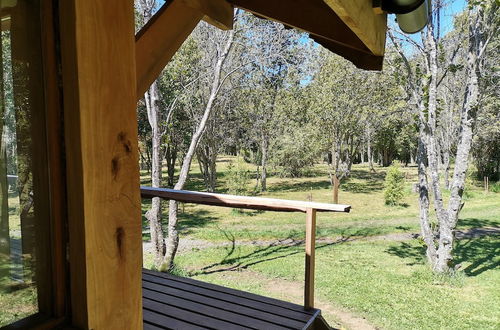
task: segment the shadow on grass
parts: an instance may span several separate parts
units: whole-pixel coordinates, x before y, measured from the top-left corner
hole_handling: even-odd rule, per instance
[[[263,263],[285,258],[299,254],[304,254],[304,250],[303,246],[305,242],[304,240],[296,240],[296,233],[292,233],[286,238],[272,243],[266,246],[259,247],[255,250],[242,256],[232,256],[236,250],[236,243],[233,235],[227,232],[223,232],[231,243],[226,249],[226,254],[221,261],[204,267],[199,271],[190,273],[189,276],[204,275],[246,269],[252,266]],[[321,243],[316,245],[316,250],[325,248],[362,238],[370,235],[369,230],[364,228],[354,232],[350,235],[342,237],[332,242]]]
[[[496,236],[473,239],[463,239],[457,242],[455,249],[455,260],[457,264],[465,262],[470,262],[470,264],[462,270],[469,276],[476,276],[486,271],[500,267],[500,236],[496,235]]]
[[[340,190],[355,193],[369,193],[382,190],[385,176],[385,172],[378,172],[374,173],[367,170],[353,170],[350,177],[343,181],[340,186]],[[331,189],[331,184],[329,180],[319,180],[317,181],[303,181],[299,182],[287,181],[274,184],[268,188],[269,192],[295,192],[302,191],[306,192],[310,190],[321,189]],[[361,182],[355,182],[351,179],[358,179],[363,181]]]
[[[200,228],[205,226],[214,221],[218,219],[217,217],[211,216],[209,211],[205,210],[189,210],[189,212],[179,213],[179,219],[178,228],[179,232],[185,235],[191,233],[191,229]]]
[[[190,234],[192,229],[204,227],[218,218],[208,215],[211,213],[207,210],[196,210],[182,211],[183,206],[181,202],[179,205],[178,220],[178,231],[184,235]],[[143,241],[150,241],[149,222],[146,217],[146,213],[151,207],[151,199],[143,199],[142,204],[142,237]],[[165,232],[167,232],[168,220],[168,200],[163,202],[162,226]]]
[[[454,260],[455,264],[467,264],[466,268],[461,268],[467,276],[476,276],[486,271],[495,269],[500,266],[500,235],[493,235],[491,236],[476,238],[466,238],[457,240],[454,250]],[[423,264],[426,262],[425,252],[426,250],[425,246],[418,245],[414,242],[403,242],[398,246],[391,246],[385,252],[405,259],[409,259],[408,265]]]
[[[470,218],[466,218],[464,219],[459,219],[458,223],[458,227],[461,228],[474,228],[493,227],[498,227],[500,223],[500,221],[489,220],[487,219]]]
[[[330,181],[326,180],[320,180],[316,181],[302,181],[298,182],[288,181],[272,184],[268,189],[269,192],[307,192],[311,190],[323,189],[327,189],[331,187]]]

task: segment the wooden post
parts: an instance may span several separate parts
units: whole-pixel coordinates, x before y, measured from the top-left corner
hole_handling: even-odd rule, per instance
[[[304,309],[310,309],[314,308],[314,284],[315,262],[315,247],[316,225],[316,209],[308,208],[306,211],[306,237],[305,248],[306,252],[305,261],[305,277],[304,300]]]
[[[336,174],[333,177],[334,186],[333,189],[333,202],[334,204],[338,204],[339,202],[339,187],[340,183]]]
[[[141,213],[136,106],[136,73],[133,1],[111,0],[67,0],[59,2],[63,87],[67,180],[70,279],[71,287],[72,325],[84,329],[142,329],[142,256]]]

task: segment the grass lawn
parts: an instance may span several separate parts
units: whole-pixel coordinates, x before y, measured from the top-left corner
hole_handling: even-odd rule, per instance
[[[386,169],[378,168],[376,173],[370,173],[366,167],[358,165],[353,168],[352,177],[341,185],[340,202],[352,205],[351,214],[318,214],[318,243],[316,261],[316,286],[317,304],[332,325],[354,328],[359,326],[358,322],[365,322],[374,327],[389,329],[500,329],[500,237],[496,235],[463,239],[456,244],[456,261],[462,265],[460,269],[453,277],[438,277],[432,274],[425,263],[423,247],[418,239],[409,239],[408,233],[419,232],[417,195],[411,193],[411,184],[416,181],[416,168],[405,168],[407,183],[407,193],[401,207],[385,207],[383,200],[383,181]],[[273,245],[277,239],[293,238],[302,239],[305,233],[305,215],[300,213],[286,213],[246,211],[242,213],[230,209],[186,204],[180,218],[181,239],[195,240],[202,243],[181,251],[176,258],[179,273],[205,281],[301,303],[304,271],[304,248],[300,245]],[[325,166],[319,165],[313,169],[314,176],[296,179],[271,177],[268,183],[269,191],[260,195],[286,199],[308,200],[310,195],[316,202],[331,202],[331,191]],[[458,227],[462,230],[500,227],[500,194],[482,192],[481,187],[470,187]],[[187,189],[203,190],[203,183],[197,166],[193,166],[193,172]],[[218,164],[220,173],[218,191],[224,192],[224,169],[229,159],[225,158]],[[152,256],[145,254],[145,266],[150,268]],[[149,238],[146,222],[144,222],[144,239]],[[147,176],[143,175],[143,184],[147,184]],[[143,203],[143,207],[146,211],[149,204]],[[254,182],[248,184],[250,190]]]
[[[5,258],[5,255],[0,255],[0,327],[21,319],[37,312],[37,294],[36,285],[31,281],[32,275],[31,271],[28,266],[29,262],[25,260],[24,268],[18,264],[14,264],[10,258]],[[21,227],[19,213],[19,199],[17,193],[9,193],[8,205],[9,209],[9,233],[10,239],[18,240],[21,239]],[[16,274],[17,279],[13,279],[13,274]],[[24,281],[18,281],[21,277]]]

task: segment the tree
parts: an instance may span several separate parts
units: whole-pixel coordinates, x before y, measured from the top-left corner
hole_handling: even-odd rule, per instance
[[[161,98],[158,85],[158,81],[154,81],[144,95],[144,103],[147,115],[148,122],[152,132],[151,137],[151,185],[156,188],[161,187],[162,167],[161,146],[161,142],[163,135],[161,124],[161,108],[162,110]],[[146,217],[149,222],[151,241],[153,245],[155,253],[155,263],[159,263],[165,250],[165,246],[161,224],[162,209],[161,200],[159,197],[152,198],[151,207],[146,213]],[[144,24],[152,17],[154,12],[157,8],[158,4],[156,0],[135,0],[136,11],[140,19],[140,23]]]
[[[244,107],[246,114],[250,139],[249,143],[257,147],[258,153],[256,160],[260,166],[260,191],[266,191],[269,162],[272,157],[272,148],[274,140],[276,139],[283,124],[279,119],[279,101],[282,93],[291,85],[297,84],[303,75],[299,72],[291,76],[291,67],[307,70],[308,46],[301,38],[301,34],[287,29],[281,24],[260,19],[247,15],[244,22],[252,28],[252,34],[243,40],[248,51],[245,57],[252,65],[247,67],[248,71],[245,82],[245,102]]]
[[[450,191],[450,197],[446,208],[440,183],[438,119],[438,87],[450,69],[440,67],[439,56],[439,33],[436,29],[441,4],[439,0],[434,6],[433,17],[422,36],[423,46],[416,46],[421,50],[422,56],[423,72],[415,70],[392,34],[389,35],[402,56],[408,75],[409,91],[418,108],[419,128],[418,160],[419,172],[419,192],[420,220],[423,239],[427,247],[426,254],[434,272],[448,272],[453,265],[453,254],[454,232],[458,219],[458,215],[463,205],[462,200],[473,134],[473,127],[481,101],[479,88],[483,59],[489,42],[498,29],[498,2],[490,1],[479,4],[470,2],[467,19],[468,24],[465,89],[462,106],[460,110],[459,133],[455,156],[455,166]],[[431,223],[429,212],[430,201],[428,192],[432,193],[437,222],[434,229]],[[459,42],[456,47],[461,47]]]
[[[349,176],[353,162],[358,155],[364,139],[366,127],[370,128],[376,117],[374,114],[378,112],[378,102],[374,96],[375,92],[373,88],[379,81],[382,76],[362,71],[336,56],[322,51],[322,63],[318,73],[311,84],[311,92],[314,96],[311,104],[314,123],[317,128],[318,140],[322,141],[323,146],[322,151],[328,154],[329,175],[333,190],[333,202],[338,204],[338,189],[341,181]]]
[[[217,97],[222,87],[231,74],[236,69],[233,69],[227,72],[223,72],[224,65],[229,55],[234,42],[234,30],[225,32],[217,31],[218,32],[211,31],[208,39],[215,48],[212,66],[210,90],[204,108],[203,115],[200,120],[194,133],[193,133],[189,147],[183,160],[178,180],[173,188],[181,191],[186,183],[190,169],[192,161],[199,143],[205,131],[207,123],[217,100]],[[178,219],[177,214],[177,202],[170,199],[169,208],[168,235],[166,241],[166,251],[161,265],[159,270],[166,271],[172,269],[174,259],[177,249],[179,240],[177,226]]]

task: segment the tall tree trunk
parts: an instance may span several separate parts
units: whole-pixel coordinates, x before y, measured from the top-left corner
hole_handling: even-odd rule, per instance
[[[267,189],[267,167],[268,147],[268,138],[262,134],[261,153],[261,192],[266,191]]]
[[[161,141],[162,137],[159,120],[160,102],[157,83],[156,80],[145,94],[145,100],[149,124],[152,130],[152,150],[151,175],[152,187],[158,188],[161,187],[162,166],[161,151]],[[161,263],[165,250],[164,236],[161,224],[162,207],[160,198],[156,197],[152,199],[151,208],[146,213],[146,218],[148,219],[150,228],[151,242],[153,244],[155,257],[155,263],[158,267]]]
[[[419,187],[419,202],[420,218],[421,234],[423,239],[426,244],[426,255],[428,260],[431,265],[434,265],[437,259],[436,245],[434,239],[434,233],[432,229],[429,217],[429,209],[430,205],[429,194],[429,190],[427,176],[427,152],[426,148],[427,134],[424,120],[420,120],[417,156]],[[421,108],[420,114],[424,113]],[[420,104],[420,107],[423,108],[423,104]]]
[[[374,157],[372,148],[371,143],[372,142],[371,129],[369,129],[368,134],[367,146],[367,150],[369,166],[370,171],[375,172],[374,165]]]
[[[432,23],[427,26],[427,35],[425,41],[425,46],[427,51],[428,63],[429,68],[427,89],[428,93],[427,110],[427,125],[428,135],[427,154],[431,185],[433,196],[434,207],[439,226],[439,238],[437,254],[437,259],[433,267],[434,270],[440,272],[446,271],[452,259],[453,234],[448,219],[448,214],[445,209],[441,188],[439,174],[439,161],[440,155],[438,147],[437,134],[437,85],[438,75],[437,46],[433,31],[433,25]]]
[[[199,142],[204,132],[212,111],[219,91],[225,79],[221,79],[221,74],[223,66],[233,44],[234,36],[234,30],[227,31],[228,35],[226,43],[222,51],[217,60],[214,70],[214,74],[209,98],[206,105],[203,116],[195,132],[192,137],[189,147],[182,164],[178,180],[173,189],[179,190],[183,189],[187,179],[192,161],[193,155],[194,157]],[[177,227],[178,219],[177,215],[178,211],[178,203],[173,200],[169,200],[169,207],[168,236],[166,242],[166,250],[160,270],[167,271],[173,268],[173,263],[178,246],[179,239]]]
[[[4,118],[6,117],[4,85],[4,74],[3,69],[4,65],[3,56],[3,41],[0,35],[0,142],[1,140],[0,149],[0,264],[5,265],[9,265],[10,253],[9,217],[8,208],[8,193],[7,170],[7,163],[6,150],[7,144],[6,137],[4,133]],[[9,267],[3,265],[0,269],[0,281],[7,277],[9,274]]]
[[[172,147],[169,143],[166,148],[165,157],[167,168],[167,185],[169,188],[173,188],[174,184],[175,166],[176,161],[178,152],[176,147]]]
[[[442,156],[442,160],[444,175],[444,184],[445,188],[449,190],[450,188],[449,172],[450,168],[450,153],[448,147],[447,149],[442,151],[443,155]]]

